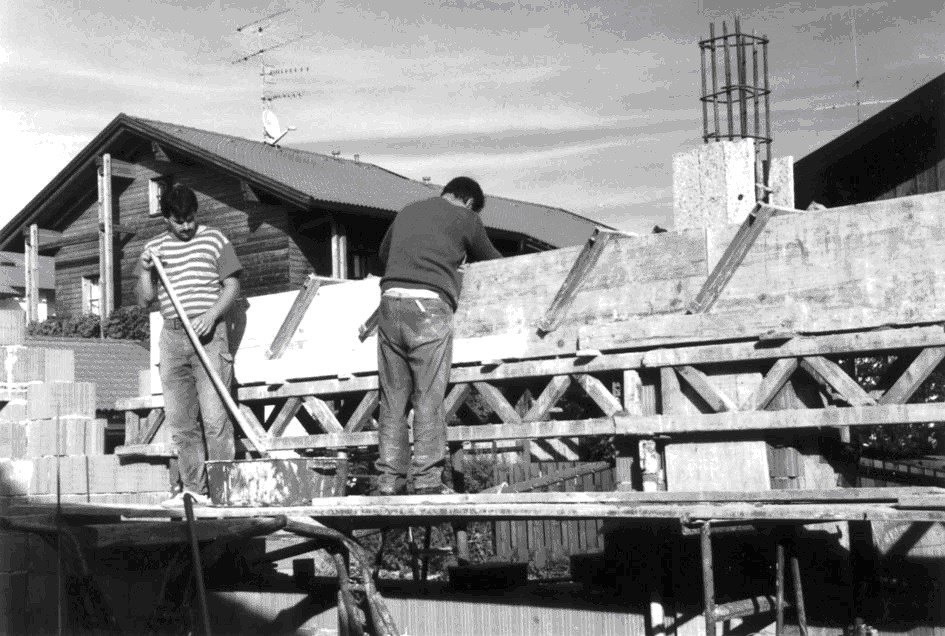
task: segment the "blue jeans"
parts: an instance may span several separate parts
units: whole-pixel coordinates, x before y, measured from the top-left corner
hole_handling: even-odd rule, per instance
[[[173,441],[177,448],[180,473],[184,488],[198,494],[208,494],[205,464],[206,460],[226,460],[235,458],[234,430],[229,415],[222,400],[194,349],[184,329],[175,329],[164,326],[160,336],[160,374],[164,398],[166,424],[170,427]],[[226,324],[222,321],[217,323],[213,333],[201,340],[213,368],[225,385],[231,387],[233,359],[229,351]]]
[[[437,487],[442,483],[442,473],[447,455],[446,423],[443,404],[451,367],[453,336],[453,311],[446,302],[438,298],[413,298],[382,296],[378,324],[379,420],[379,457],[375,465],[379,473],[378,486],[380,490],[399,491],[405,489],[410,458],[408,412],[412,405],[414,412],[413,425],[414,441],[412,469],[414,488]]]

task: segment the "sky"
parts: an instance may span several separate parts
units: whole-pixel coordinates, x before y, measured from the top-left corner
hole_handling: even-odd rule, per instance
[[[850,4],[795,0],[560,0],[331,0],[255,2],[28,0],[0,0],[0,128],[8,151],[2,154],[0,225],[17,213],[99,132],[119,113],[262,140],[261,94],[301,94],[271,102],[283,127],[294,126],[281,145],[368,161],[411,178],[443,183],[461,173],[478,179],[487,193],[560,207],[628,232],[649,232],[654,225],[672,228],[672,156],[702,144],[700,40],[738,15],[743,30],[768,37],[772,155],[800,158],[856,124],[914,89],[945,71],[945,3],[926,0],[895,0]],[[280,71],[265,88],[260,74],[262,62]],[[278,12],[286,12],[239,31],[241,27]],[[261,48],[270,50],[238,62]]]

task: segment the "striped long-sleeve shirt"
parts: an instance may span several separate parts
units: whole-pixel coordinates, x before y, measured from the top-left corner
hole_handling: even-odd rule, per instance
[[[221,231],[211,227],[200,225],[191,240],[183,241],[166,232],[151,240],[146,247],[157,249],[169,280],[188,317],[194,318],[209,310],[219,297],[223,280],[237,273],[242,268],[231,243]],[[164,287],[160,285],[158,291],[161,313],[165,319],[176,318],[177,314]]]

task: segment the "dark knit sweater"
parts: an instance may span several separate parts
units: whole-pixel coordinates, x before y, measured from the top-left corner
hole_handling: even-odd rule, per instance
[[[466,260],[473,261],[494,259],[502,257],[489,240],[478,213],[453,204],[439,196],[408,205],[397,215],[381,243],[379,256],[385,272],[381,282],[382,290],[398,287],[428,289],[440,294],[455,310],[460,292],[461,282],[458,267]]]

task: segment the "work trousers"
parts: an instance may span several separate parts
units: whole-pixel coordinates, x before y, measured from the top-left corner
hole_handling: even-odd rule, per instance
[[[381,490],[402,491],[406,486],[408,469],[411,465],[408,425],[408,411],[413,406],[413,451],[412,472],[414,488],[437,487],[442,483],[442,473],[447,454],[445,411],[443,405],[452,359],[453,329],[453,312],[451,307],[440,298],[394,297],[385,294],[381,299],[378,326],[379,422],[378,486]]]
[[[178,452],[178,462],[183,488],[195,493],[208,494],[205,460],[231,460],[236,456],[233,426],[224,403],[183,328],[172,328],[165,325],[160,336],[160,374],[165,405],[165,420],[171,431],[173,440]],[[212,367],[228,389],[232,383],[233,358],[229,351],[226,323],[220,321],[215,327],[213,333],[201,340]]]

